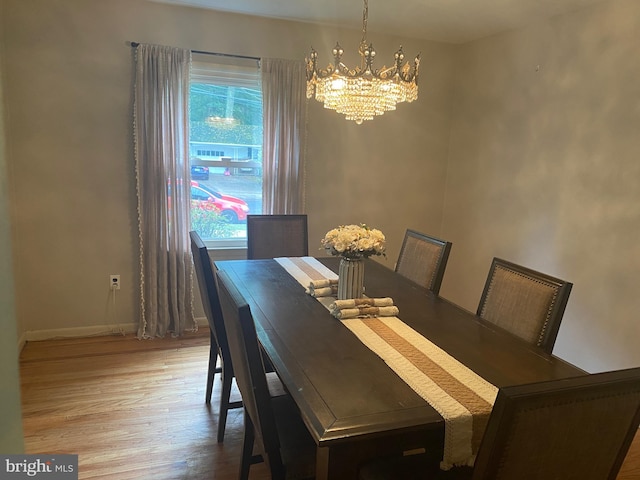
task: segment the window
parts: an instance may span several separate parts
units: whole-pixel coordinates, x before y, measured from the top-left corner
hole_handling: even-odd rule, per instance
[[[246,247],[246,217],[248,213],[262,214],[262,96],[259,71],[257,65],[247,66],[200,62],[193,60],[190,89],[190,156],[192,176],[191,183],[191,225],[211,248]]]
[[[207,150],[197,149],[196,154],[198,156],[219,157],[223,157],[224,155],[224,151],[220,150],[216,151],[217,150]]]

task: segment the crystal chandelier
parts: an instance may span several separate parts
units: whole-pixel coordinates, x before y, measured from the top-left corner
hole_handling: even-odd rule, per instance
[[[384,66],[378,70],[374,69],[372,64],[376,53],[372,44],[367,44],[366,35],[368,12],[368,0],[364,0],[363,25],[363,35],[359,50],[361,65],[353,69],[348,68],[341,60],[344,51],[338,42],[333,50],[334,64],[322,69],[317,68],[317,52],[312,48],[310,54],[306,60],[307,98],[311,98],[315,95],[316,100],[324,103],[324,107],[345,115],[347,120],[353,120],[358,124],[362,124],[364,120],[371,120],[377,115],[382,115],[385,111],[396,110],[396,104],[402,102],[412,102],[418,98],[418,85],[419,55],[414,59],[413,66],[406,62],[403,66],[404,54],[401,47],[395,54],[394,66],[388,68]]]

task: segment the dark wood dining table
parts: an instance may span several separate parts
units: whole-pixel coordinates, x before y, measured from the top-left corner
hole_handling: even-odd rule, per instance
[[[305,293],[304,289],[276,260],[231,260],[215,262],[216,267],[227,272],[250,306],[256,325],[260,342],[284,384],[298,406],[304,420],[318,447],[316,479],[356,479],[358,466],[365,459],[394,451],[425,451],[441,455],[444,443],[444,421],[442,417],[318,301]],[[368,297],[391,297],[399,310],[398,318],[489,382],[498,387],[584,375],[584,371],[519,339],[458,306],[417,285],[376,261],[366,260],[365,286]],[[331,257],[318,260],[337,273],[339,258]]]

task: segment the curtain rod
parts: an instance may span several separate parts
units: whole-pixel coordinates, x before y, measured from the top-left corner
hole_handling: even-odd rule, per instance
[[[261,58],[257,57],[240,55],[214,52],[195,50],[191,50],[191,53],[209,55],[219,56],[244,59],[253,60],[260,62]],[[137,42],[130,42],[133,48],[137,47],[141,43]]]

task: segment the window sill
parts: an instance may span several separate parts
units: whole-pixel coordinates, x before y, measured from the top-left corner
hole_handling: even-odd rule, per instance
[[[218,246],[213,246],[207,245],[207,250],[212,259],[220,261],[223,260],[239,260],[247,258],[247,251],[246,247]]]

